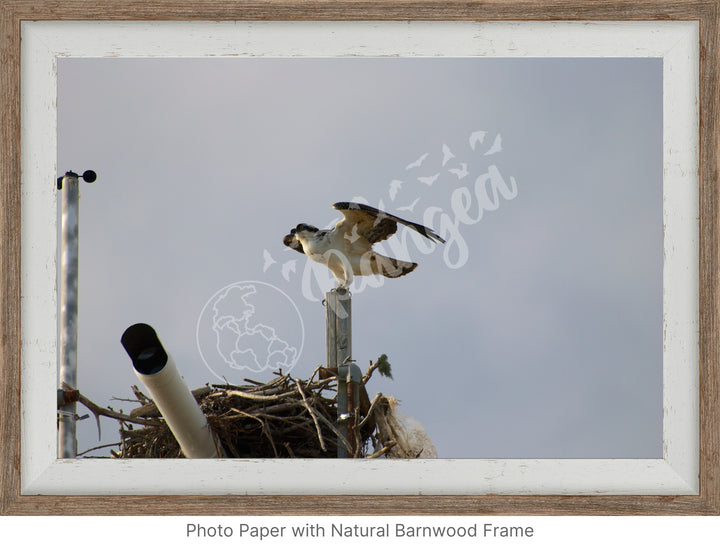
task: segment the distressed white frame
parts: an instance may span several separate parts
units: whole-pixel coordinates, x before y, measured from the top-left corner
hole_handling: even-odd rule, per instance
[[[699,364],[698,341],[699,292],[698,203],[698,156],[699,30],[697,22],[483,22],[51,22],[22,22],[22,232],[21,241],[22,397],[21,494],[289,494],[646,494],[691,495],[699,493]],[[56,256],[57,246],[57,195],[51,189],[57,176],[56,61],[57,57],[358,56],[531,57],[663,57],[664,176],[663,193],[664,256],[663,275],[663,459],[614,459],[310,460],[58,459],[56,442],[57,330]]]

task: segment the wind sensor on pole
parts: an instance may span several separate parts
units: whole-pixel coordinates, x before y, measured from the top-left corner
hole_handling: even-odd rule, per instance
[[[68,171],[63,177],[58,177],[57,182],[57,189],[60,190],[63,188],[63,183],[65,179],[69,177],[77,179],[80,176],[72,171]],[[95,182],[97,175],[94,170],[86,170],[82,175],[83,180],[89,183]]]
[[[76,173],[69,171],[57,179],[57,189],[62,191],[60,282],[60,311],[59,340],[60,356],[59,377],[62,388],[58,394],[58,454],[60,458],[73,458],[77,456],[76,422],[78,418],[76,407],[77,394],[73,393],[77,388],[77,340],[78,294],[78,246],[79,198],[78,179],[80,178],[89,183],[94,182],[98,176],[91,170],[86,170],[81,177]]]

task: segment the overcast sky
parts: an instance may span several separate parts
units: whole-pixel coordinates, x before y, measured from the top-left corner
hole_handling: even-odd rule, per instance
[[[641,458],[662,456],[662,64],[660,59],[329,58],[325,59],[58,59],[58,171],[95,169],[98,181],[81,185],[80,232],[79,388],[96,403],[131,409],[111,397],[132,398],[130,386],[138,383],[119,338],[136,321],[153,325],[192,389],[211,381],[273,378],[270,371],[237,370],[199,350],[197,334],[209,329],[200,315],[216,293],[234,282],[260,282],[256,314],[288,343],[303,347],[292,374],[307,378],[325,359],[324,311],[319,299],[334,284],[327,270],[282,245],[282,237],[300,221],[327,228],[338,217],[331,204],[356,199],[434,228],[449,241],[438,248],[407,235],[386,243],[385,251],[420,264],[411,275],[381,283],[357,281],[353,295],[353,356],[364,371],[369,361],[386,352],[392,365],[394,381],[374,375],[368,390],[397,397],[403,414],[421,421],[443,458]],[[99,444],[93,420],[80,421],[80,451]],[[117,424],[105,423],[101,442],[117,442]]]

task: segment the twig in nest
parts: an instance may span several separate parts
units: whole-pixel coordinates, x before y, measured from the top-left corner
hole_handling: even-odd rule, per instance
[[[319,372],[325,368],[321,365],[318,365],[318,366],[313,372],[308,380],[308,382],[312,382],[312,381],[318,372]]]
[[[395,440],[389,440],[383,448],[365,457],[371,459],[378,458],[384,455],[397,444]]]
[[[134,409],[130,412],[130,416],[137,418],[156,418],[161,416],[160,412],[155,403],[151,401],[140,406]],[[210,386],[206,386],[193,390],[191,393],[197,401],[211,393],[213,390]],[[145,421],[140,422],[145,424]]]
[[[276,458],[280,458],[276,448],[274,441],[270,432],[268,429],[268,424],[264,421],[262,421],[262,432],[265,434],[269,441],[271,445]]]
[[[144,404],[146,403],[144,403],[138,399],[126,399],[113,396],[111,399],[112,400],[120,402],[127,402]]]
[[[123,442],[117,442],[119,443],[114,443],[97,446],[86,450],[77,454],[76,456],[79,457],[84,455],[89,452],[96,450],[113,446],[121,446]]]
[[[323,415],[316,411],[316,414],[321,421],[342,441],[342,444],[349,453],[352,448],[347,440],[338,430],[335,425],[328,420]]]
[[[287,442],[286,442],[283,444],[286,449],[287,450],[290,457],[291,458],[296,458],[296,456],[292,450],[289,443]]]
[[[92,412],[96,419],[99,435],[99,439],[101,439],[101,435],[100,416],[104,416],[127,422],[145,425],[154,425],[159,426],[163,424],[159,421],[142,419],[137,418],[120,413],[113,410],[101,407],[90,400],[81,393],[79,393],[78,401]]]
[[[247,392],[235,389],[230,389],[217,393],[213,394],[212,397],[227,396],[233,396],[251,400],[271,402],[286,398],[291,397],[295,394],[295,390],[290,391],[279,395],[261,395]]]
[[[314,411],[310,406],[308,402],[299,380],[295,379],[295,383],[298,390],[302,397],[302,401],[305,407],[310,414],[315,424],[320,446],[323,451],[327,451],[326,445],[322,436],[322,432],[317,418]]]
[[[141,403],[146,404],[150,403],[153,401],[143,393],[142,392],[137,385],[133,385],[131,388],[133,391],[136,397]]]
[[[354,429],[352,432],[354,439],[354,446],[353,457],[356,458],[360,457],[362,446],[361,447],[360,431],[358,425],[358,421],[360,418],[360,412],[359,408],[355,408],[353,415],[354,419],[353,423]]]
[[[376,406],[379,402],[379,400],[384,396],[379,391],[373,399],[367,412],[364,418],[358,426],[358,430],[362,429],[371,419],[371,417]]]

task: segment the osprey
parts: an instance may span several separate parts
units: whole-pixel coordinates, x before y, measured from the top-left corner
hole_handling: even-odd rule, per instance
[[[303,223],[297,225],[283,239],[284,245],[306,255],[312,260],[327,266],[336,278],[340,287],[347,288],[353,280],[353,276],[382,275],[392,279],[409,273],[417,267],[417,263],[398,260],[382,255],[372,250],[372,245],[388,238],[396,232],[398,223],[410,227],[433,242],[445,243],[444,239],[427,227],[403,219],[370,206],[351,202],[339,202],[331,206],[343,214],[344,218],[331,229],[321,230],[314,226]]]

